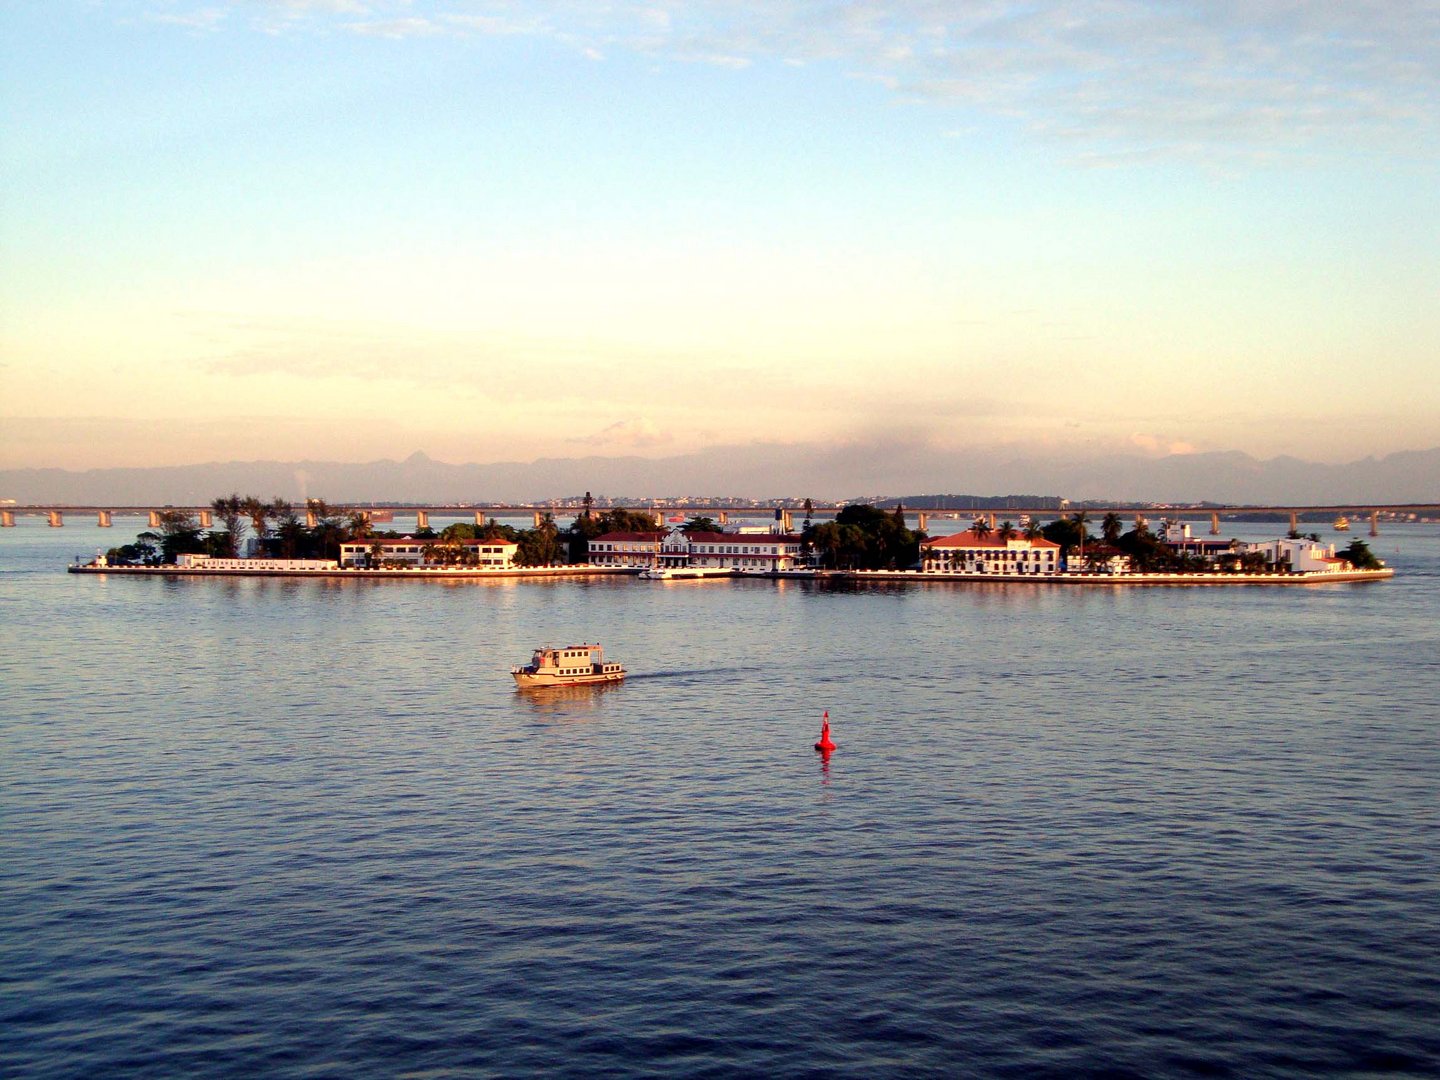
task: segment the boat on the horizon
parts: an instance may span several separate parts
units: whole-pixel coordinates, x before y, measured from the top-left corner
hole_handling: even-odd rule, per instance
[[[1333,523],[1333,527],[1335,531],[1347,531],[1351,528],[1349,518],[1341,514]]]
[[[529,664],[510,669],[518,687],[524,689],[571,686],[618,682],[624,679],[626,672],[620,663],[605,663],[600,644],[586,644],[556,648],[542,646],[536,649]]]

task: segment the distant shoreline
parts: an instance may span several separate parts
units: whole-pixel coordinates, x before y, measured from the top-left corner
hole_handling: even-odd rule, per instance
[[[1394,577],[1396,571],[1388,569],[1303,573],[1132,573],[1128,574],[1070,573],[1047,575],[965,574],[943,572],[798,570],[717,575],[682,580],[741,580],[748,579],[845,581],[877,583],[944,582],[1079,586],[1223,586],[1252,585],[1297,586],[1382,580]],[[486,580],[500,578],[633,577],[644,568],[585,565],[499,569],[447,568],[366,569],[362,568],[272,569],[213,569],[167,566],[149,567],[76,565],[67,566],[67,572],[74,574],[180,577],[255,577],[369,579],[420,581],[445,580]]]

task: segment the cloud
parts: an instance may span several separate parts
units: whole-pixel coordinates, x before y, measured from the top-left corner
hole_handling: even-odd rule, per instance
[[[225,9],[218,7],[207,7],[181,12],[152,12],[147,17],[150,21],[166,25],[179,26],[198,31],[215,31],[230,13]]]
[[[1153,456],[1179,456],[1196,454],[1200,452],[1196,446],[1183,440],[1176,440],[1152,434],[1136,433],[1129,438],[1129,444]]]
[[[349,28],[359,35],[382,37],[396,40],[413,37],[434,36],[445,33],[445,27],[429,19],[418,17],[410,17],[385,20],[359,21],[352,23]]]
[[[660,430],[654,423],[645,418],[635,418],[614,423],[594,434],[569,440],[575,443],[613,449],[641,449],[665,445],[675,442],[673,433]]]
[[[737,68],[768,62],[790,64],[836,63],[856,78],[877,81],[903,100],[1006,119],[1038,136],[1072,145],[1082,160],[1103,163],[1219,153],[1262,157],[1323,144],[1382,143],[1401,147],[1436,135],[1440,82],[1440,7],[1431,0],[1350,0],[1343,4],[1303,4],[1290,0],[1217,0],[1199,5],[1145,0],[993,0],[961,5],[939,0],[819,5],[793,0],[700,0],[682,5],[615,5],[597,0],[512,5],[451,0],[274,0],[259,4],[149,0],[160,17],[214,27],[228,14],[264,32],[348,32],[394,38],[526,34],[550,37],[589,57],[627,51],[665,62],[714,64]]]

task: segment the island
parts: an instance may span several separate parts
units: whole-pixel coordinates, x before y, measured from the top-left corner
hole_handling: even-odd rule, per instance
[[[778,514],[775,525],[732,525],[705,517],[665,520],[653,512],[616,507],[597,511],[586,505],[564,529],[550,513],[538,514],[534,529],[520,529],[491,520],[451,524],[437,532],[424,524],[412,532],[380,531],[369,513],[341,511],[316,498],[299,510],[287,501],[235,495],[215,499],[206,523],[187,510],[163,510],[134,541],[68,567],[71,573],[153,575],[354,577],[425,580],[477,577],[634,576],[652,580],[766,577],[874,581],[963,581],[1074,585],[1284,585],[1382,580],[1395,574],[1357,537],[1341,549],[1297,532],[1261,542],[1198,538],[1184,521],[1163,521],[1155,532],[1142,517],[1127,531],[1117,513],[1106,514],[1094,535],[1086,511],[1058,512],[1048,523],[1028,518],[997,523],[982,513],[960,532],[933,536],[909,527],[903,506],[888,511],[862,502],[843,507],[832,520],[813,521],[808,510],[800,531],[787,530]]]

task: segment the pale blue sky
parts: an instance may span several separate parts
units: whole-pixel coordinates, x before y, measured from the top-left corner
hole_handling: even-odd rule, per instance
[[[1061,453],[1226,449],[1334,460],[1440,445],[1440,4],[1351,2],[1338,10],[1290,3],[901,3],[893,5],[481,3],[464,0],[46,0],[0,8],[0,466],[92,467],[262,457],[367,459],[421,450],[450,461],[640,452],[654,455],[764,439],[828,444],[881,439],[898,430],[944,449],[1040,446]]]

